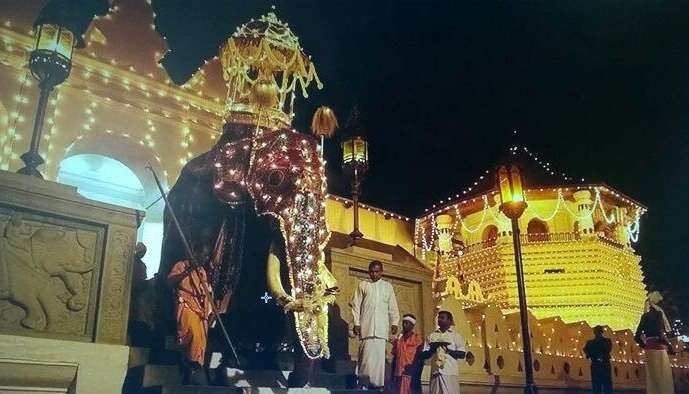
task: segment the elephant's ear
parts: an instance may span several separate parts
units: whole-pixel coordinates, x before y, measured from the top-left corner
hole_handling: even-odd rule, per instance
[[[52,242],[63,239],[65,235],[65,231],[56,229],[42,228],[35,231],[32,237],[33,240],[41,242]]]

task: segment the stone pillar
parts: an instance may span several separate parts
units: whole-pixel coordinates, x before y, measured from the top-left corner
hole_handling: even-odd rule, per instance
[[[594,233],[594,225],[592,215],[593,204],[591,192],[588,190],[580,190],[573,194],[575,200],[577,215],[579,216],[578,221],[579,230],[582,235],[590,235]]]
[[[65,374],[64,362],[72,365],[76,375],[75,387],[76,392],[119,392],[119,386],[102,391],[99,381],[120,384],[126,370],[127,360],[126,334],[133,252],[138,224],[144,219],[142,213],[134,210],[93,201],[81,197],[73,187],[0,170],[0,311],[0,340],[4,361],[0,365],[0,375],[20,367],[11,360],[34,360],[37,369],[32,374],[30,365],[22,364],[26,379],[12,381],[17,390],[35,385],[34,377],[44,379],[52,373]],[[96,362],[96,354],[109,351],[108,362]]]

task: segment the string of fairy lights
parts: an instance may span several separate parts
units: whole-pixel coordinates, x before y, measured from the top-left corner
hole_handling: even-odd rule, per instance
[[[7,123],[7,132],[0,136],[0,169],[6,170],[9,168],[11,160],[15,160],[19,158],[18,154],[14,152],[16,142],[22,139],[21,134],[17,132],[18,124],[25,124],[25,117],[23,113],[25,107],[29,100],[24,94],[24,89],[33,85],[29,71],[19,75],[18,81],[19,83],[18,93],[14,96],[15,107],[12,111],[5,115],[7,118],[2,123]],[[11,41],[5,41],[8,38],[2,39],[6,46],[11,46]]]
[[[189,83],[180,88],[171,85],[169,78],[162,81],[152,73],[136,73],[136,68],[122,64],[113,58],[108,59],[99,57],[91,46],[91,51],[82,55],[75,53],[72,75],[82,77],[68,81],[63,85],[68,89],[77,89],[85,92],[93,99],[81,115],[84,120],[75,136],[62,135],[66,146],[71,146],[71,142],[78,141],[93,133],[119,134],[149,148],[157,147],[156,140],[165,137],[154,132],[159,128],[156,117],[168,119],[182,124],[180,130],[183,136],[179,143],[183,151],[178,161],[180,167],[194,155],[191,149],[194,138],[189,126],[193,126],[195,134],[197,126],[208,127],[210,138],[216,139],[222,120],[222,107],[220,98],[206,93],[202,88],[205,82],[202,69],[197,74],[202,78],[191,78],[199,83]],[[16,108],[7,115],[7,132],[0,136],[0,168],[9,169],[12,160],[19,160],[16,144],[28,130],[19,130],[20,123],[26,123],[22,111],[34,93],[25,93],[26,87],[32,86],[32,77],[20,66],[18,79],[20,83],[16,97]],[[128,109],[137,109],[145,113],[148,132],[117,132],[103,126],[97,126],[98,118],[96,108],[102,103],[111,109],[113,104],[122,104]],[[10,20],[3,23],[3,49],[14,56],[12,61],[3,59],[3,63],[17,67],[32,48],[31,31],[26,35],[14,29]],[[50,174],[54,144],[50,141],[58,135],[57,117],[61,114],[58,105],[62,95],[59,88],[50,101],[52,108],[48,108],[47,126],[43,138],[48,143],[41,146],[41,154],[46,160],[46,171]],[[127,99],[118,100],[90,90],[94,88],[104,88],[106,85],[121,88],[127,92]],[[164,106],[157,108],[151,108],[148,103],[153,95],[163,98],[169,98],[171,103],[176,103],[182,110],[168,109]],[[107,16],[95,20],[112,20],[121,10],[121,6],[114,5]],[[100,84],[94,84],[87,82],[98,76]],[[136,96],[147,102],[143,104],[137,103]],[[99,44],[106,45],[106,40],[97,40]],[[140,140],[130,134],[143,135]],[[161,57],[159,52],[154,54],[153,59]],[[199,88],[195,93],[190,92],[195,86]],[[193,111],[198,111],[202,117],[195,115]],[[160,157],[156,155],[156,159],[160,162]]]
[[[455,204],[415,220],[415,244],[422,246],[422,253],[433,250],[433,242],[437,238],[438,232],[435,217],[440,214],[454,213],[453,234],[459,226],[464,231],[471,234],[478,232],[485,227],[490,216],[492,222],[503,226],[509,223],[509,219],[495,207],[491,207],[487,195],[482,195],[483,207],[479,213],[473,213],[474,218],[478,215],[479,219],[471,226],[460,212],[460,205],[465,202]],[[614,224],[618,219],[613,215],[608,215],[604,206],[602,195],[603,187],[596,187],[592,189],[577,187],[576,190],[590,190],[595,196],[590,208],[578,213],[570,207],[564,196],[564,191],[569,191],[569,188],[561,189],[552,189],[557,195],[555,199],[555,206],[551,213],[544,214],[540,213],[533,204],[528,206],[525,212],[541,221],[550,222],[561,212],[567,212],[574,220],[579,221],[583,219],[592,218],[596,211],[600,212],[607,224]],[[640,218],[645,211],[640,207],[636,207],[634,219],[625,225],[633,243],[638,241],[640,225]],[[428,236],[425,223],[429,223],[430,231],[430,240]],[[527,190],[525,199],[528,203],[528,194],[531,190]],[[543,188],[537,191],[542,192]]]
[[[495,207],[490,207],[489,196],[493,197],[497,192],[492,191],[477,197],[451,203],[474,190],[488,179],[492,179],[491,170],[484,170],[471,185],[455,195],[442,200],[425,210],[425,215],[416,220],[414,235],[416,245],[421,245],[422,255],[425,259],[425,253],[432,250],[434,241],[438,235],[434,216],[454,212],[454,219],[452,227],[452,233],[456,232],[459,227],[466,233],[473,234],[484,228],[487,220],[502,226],[509,224],[509,219]],[[526,212],[536,219],[546,222],[554,220],[557,215],[564,210],[575,220],[592,218],[597,209],[607,224],[615,224],[617,219],[614,214],[609,215],[604,206],[602,196],[602,191],[608,193],[628,204],[636,207],[634,219],[629,223],[624,223],[632,242],[637,242],[639,235],[639,220],[646,210],[618,193],[601,186],[587,187],[578,186],[573,188],[560,188],[552,189],[556,194],[555,208],[547,214],[542,214],[532,205],[528,205]],[[563,181],[571,182],[575,179],[563,171],[554,170],[549,161],[545,161],[526,146],[513,146],[509,148],[510,155],[516,155],[522,152],[543,170],[548,175],[559,177]],[[579,212],[574,211],[567,202],[563,192],[571,190],[590,190],[595,196],[594,201],[589,208]],[[474,203],[478,200],[482,200],[483,204],[477,222],[473,225],[469,224],[467,218],[461,214],[461,205]],[[544,192],[544,189],[532,189],[524,192]],[[476,214],[472,214],[472,221],[476,220]],[[430,234],[426,227],[429,222]],[[585,182],[585,178],[580,178],[580,182]]]
[[[559,177],[562,181],[570,182],[574,180],[573,178],[563,171],[557,171],[551,167],[550,162],[544,161],[525,146],[513,146],[508,149],[508,152],[515,157],[520,151],[523,152],[548,175]],[[494,170],[486,169],[479,174],[469,186],[454,195],[440,200],[429,208],[425,208],[425,212],[450,203],[454,200],[462,197],[474,191],[488,180],[494,180]],[[585,178],[580,178],[580,182],[585,182]]]

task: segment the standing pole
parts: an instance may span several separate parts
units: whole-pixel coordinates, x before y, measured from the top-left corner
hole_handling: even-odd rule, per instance
[[[26,166],[17,171],[19,174],[34,176],[43,179],[42,174],[38,171],[37,167],[45,162],[38,152],[41,138],[45,115],[49,96],[54,87],[46,81],[42,81],[40,84],[40,94],[37,108],[29,151],[21,155],[21,158],[25,165]]]
[[[193,268],[196,269],[200,266],[195,259],[188,241],[168,200],[165,192],[155,171],[150,164],[145,167],[150,170],[152,174],[163,199],[164,199],[166,207],[182,241],[187,257]],[[208,292],[207,288],[202,285],[201,287],[204,294],[210,301],[211,312],[220,326],[222,332],[232,352],[239,368],[240,365],[239,359],[234,346],[231,340],[224,324],[215,307],[214,301]]]
[[[352,241],[355,242],[363,237],[363,235],[359,229],[359,192],[360,186],[358,170],[355,166],[353,174],[352,190],[353,204],[353,216],[354,226],[353,230],[350,234]]]
[[[515,263],[517,280],[519,307],[521,322],[521,330],[523,346],[523,351],[525,378],[524,394],[537,394],[537,389],[534,382],[531,342],[528,317],[523,267],[522,258],[520,233],[517,216],[511,219]]]

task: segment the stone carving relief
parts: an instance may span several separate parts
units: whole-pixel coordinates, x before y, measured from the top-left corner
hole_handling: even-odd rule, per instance
[[[16,212],[0,213],[0,329],[11,331],[19,329],[81,335],[85,334],[89,301],[94,273],[97,232],[77,229],[65,226],[26,219],[22,214]]]

